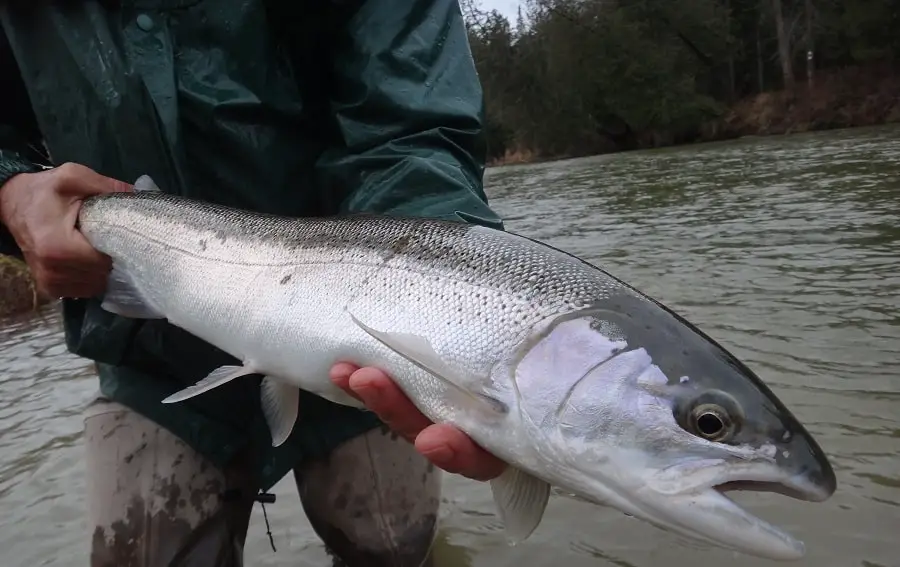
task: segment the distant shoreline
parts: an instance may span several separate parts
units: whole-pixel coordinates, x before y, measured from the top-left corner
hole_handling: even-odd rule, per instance
[[[635,150],[687,145],[756,136],[760,137],[900,123],[900,77],[883,69],[849,68],[822,74],[813,86],[802,85],[792,93],[781,91],[761,93],[738,101],[719,118],[700,126],[695,134],[688,139],[677,139],[672,134],[664,132],[644,132],[633,147],[613,147],[606,151],[596,151],[572,155],[549,155],[527,148],[510,149],[502,156],[488,159],[487,167],[528,164]]]

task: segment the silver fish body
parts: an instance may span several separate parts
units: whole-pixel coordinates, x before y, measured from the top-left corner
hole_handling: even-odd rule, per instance
[[[804,555],[801,542],[743,510],[722,494],[730,487],[774,488],[805,500],[824,500],[835,490],[834,474],[826,457],[805,429],[755,375],[721,347],[666,308],[598,268],[564,252],[514,234],[457,222],[375,216],[293,219],[231,209],[150,191],[94,197],[83,202],[79,228],[93,246],[112,257],[115,264],[104,304],[108,310],[132,317],[161,317],[236,357],[244,366],[223,368],[164,401],[175,403],[247,374],[263,374],[262,403],[276,445],[286,439],[296,418],[298,388],[340,404],[360,405],[328,380],[329,367],[340,360],[385,370],[424,414],[436,422],[453,424],[512,466],[491,485],[510,539],[524,540],[540,522],[551,485],[696,539],[773,559],[794,559]]]

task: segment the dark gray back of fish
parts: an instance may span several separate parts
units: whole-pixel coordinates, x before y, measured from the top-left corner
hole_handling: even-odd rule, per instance
[[[396,264],[401,262],[420,273],[451,278],[510,295],[524,301],[557,306],[561,312],[586,307],[614,293],[635,293],[625,285],[601,270],[575,257],[553,248],[514,234],[465,223],[422,218],[406,218],[377,215],[356,215],[299,219],[240,210],[157,192],[142,192],[131,194],[116,194],[92,198],[85,202],[81,217],[96,218],[103,214],[114,218],[118,211],[128,210],[148,218],[173,220],[193,231],[213,231],[219,239],[238,239],[248,247],[277,245],[296,255],[297,264],[303,263],[305,257],[320,257],[327,252],[335,262],[375,264]]]

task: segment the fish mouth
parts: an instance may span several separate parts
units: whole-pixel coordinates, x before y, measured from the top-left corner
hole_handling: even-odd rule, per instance
[[[781,528],[751,514],[732,499],[728,494],[736,492],[763,492],[780,494],[793,499],[810,502],[821,502],[828,499],[834,492],[833,487],[812,481],[808,476],[796,475],[778,480],[733,480],[720,483],[691,495],[685,495],[679,498],[688,500],[684,503],[704,511],[700,525],[694,524],[691,531],[714,544],[731,548],[755,556],[778,561],[792,561],[801,559],[805,554],[805,544]]]
[[[776,493],[793,499],[810,502],[822,502],[827,500],[834,494],[834,487],[809,481],[807,477],[799,475],[780,481],[772,481],[740,480],[728,481],[711,487],[724,495],[728,492],[757,492]]]
[[[616,501],[591,496],[587,493],[563,493],[563,495],[590,503],[614,506],[629,515],[646,521],[666,531],[715,546],[774,561],[797,561],[805,556],[805,545],[786,531],[750,513],[729,497],[732,492],[764,492],[780,494],[800,501],[819,502],[827,500],[835,491],[834,477],[827,474],[820,479],[817,475],[786,475],[770,471],[768,475],[757,470],[754,480],[743,479],[723,479],[714,485],[696,486],[690,490],[662,495],[654,490],[639,490],[636,495]]]
[[[820,502],[829,498],[834,492],[833,477],[826,474],[822,476],[806,471],[796,474],[767,467],[721,475],[710,484],[696,485],[691,489],[652,496],[646,492],[639,499],[643,501],[644,518],[665,530],[716,546],[775,561],[794,561],[805,557],[804,543],[782,529],[750,513],[729,497],[736,492],[764,492],[780,494],[801,501]]]

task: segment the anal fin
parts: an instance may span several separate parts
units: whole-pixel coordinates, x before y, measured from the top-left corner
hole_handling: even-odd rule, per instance
[[[491,488],[496,507],[504,523],[508,540],[514,544],[521,542],[528,538],[541,522],[550,495],[550,485],[544,481],[509,465],[502,474],[491,481]]]
[[[279,381],[267,375],[261,382],[261,401],[263,413],[269,427],[272,438],[272,446],[277,447],[284,443],[290,435],[292,431],[298,416],[299,396],[299,388]]]
[[[183,389],[165,398],[161,403],[174,403],[186,400],[215,388],[233,380],[239,377],[256,373],[252,367],[244,366],[237,366],[225,365],[214,370],[204,378],[193,385]]]

